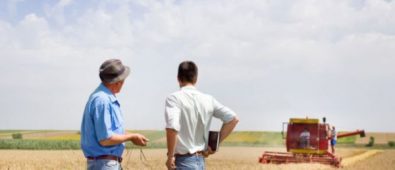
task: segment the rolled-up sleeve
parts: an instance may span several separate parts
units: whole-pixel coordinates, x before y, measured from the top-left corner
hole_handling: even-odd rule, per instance
[[[177,100],[175,96],[173,94],[166,99],[165,106],[165,116],[166,128],[173,129],[177,131],[181,130],[180,129],[180,115],[181,111],[177,103]]]
[[[98,99],[94,101],[93,106],[93,118],[95,129],[96,134],[97,136],[97,140],[100,141],[110,138],[113,134],[113,132],[111,128],[112,126],[110,106],[109,103],[103,100],[98,98]]]
[[[218,102],[214,97],[213,100],[213,107],[214,109],[213,116],[221,120],[225,123],[227,123],[234,119],[236,115],[236,113],[227,107]]]

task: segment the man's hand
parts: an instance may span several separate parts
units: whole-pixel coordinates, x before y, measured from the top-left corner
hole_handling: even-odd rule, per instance
[[[172,170],[176,169],[175,162],[175,157],[173,156],[168,156],[168,158],[166,162],[166,166],[168,170]]]
[[[133,144],[140,146],[146,146],[149,140],[144,136],[140,134],[136,134],[138,133],[134,134],[133,135],[131,138],[131,142],[133,142]]]
[[[204,151],[203,152],[203,156],[206,158],[210,155],[214,154],[216,152],[212,150],[210,146],[208,146],[208,150]]]

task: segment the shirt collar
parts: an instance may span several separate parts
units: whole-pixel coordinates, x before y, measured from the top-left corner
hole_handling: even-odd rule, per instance
[[[109,97],[111,102],[116,102],[117,100],[117,99],[113,93],[102,83],[101,83],[99,87],[99,90],[105,92]]]
[[[196,90],[196,87],[192,85],[188,85],[181,87],[181,90]]]

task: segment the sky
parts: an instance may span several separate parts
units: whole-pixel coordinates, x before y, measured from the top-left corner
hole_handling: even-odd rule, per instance
[[[43,129],[76,130],[80,128],[84,107],[89,96],[100,83],[98,75],[99,66],[107,59],[118,58],[131,68],[131,73],[118,97],[124,116],[126,129],[140,129],[163,130],[165,126],[164,117],[164,106],[166,97],[179,89],[176,77],[178,64],[185,60],[193,60],[199,67],[198,89],[213,96],[238,114],[240,121],[236,130],[278,131],[282,129],[282,123],[293,117],[325,118],[340,130],[364,129],[368,131],[395,132],[395,89],[395,2],[391,0],[252,0],[245,1],[233,0],[117,0],[83,0],[42,0],[38,1],[22,0],[2,0],[0,4],[0,72],[2,76],[0,86],[0,129]],[[216,120],[212,126],[213,130],[219,129],[221,122]]]

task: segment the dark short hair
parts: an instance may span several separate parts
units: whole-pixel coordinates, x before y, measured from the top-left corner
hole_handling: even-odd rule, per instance
[[[183,82],[187,82],[194,83],[197,81],[198,69],[198,68],[194,62],[190,61],[184,61],[179,64],[178,71],[178,76],[179,81]]]

